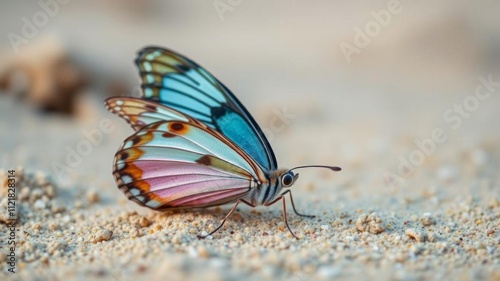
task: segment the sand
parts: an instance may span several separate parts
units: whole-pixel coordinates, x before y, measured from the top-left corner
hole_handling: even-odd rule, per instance
[[[58,188],[38,176],[34,182],[27,180],[31,175],[17,168],[21,187],[19,199],[21,210],[19,214],[17,277],[24,280],[57,280],[66,279],[131,280],[139,278],[161,280],[303,280],[315,279],[328,280],[334,277],[342,279],[380,279],[412,280],[425,279],[498,280],[500,260],[498,230],[500,201],[493,199],[487,204],[470,200],[453,202],[443,209],[437,207],[433,213],[410,211],[408,201],[392,202],[399,207],[397,212],[380,206],[375,214],[370,209],[329,207],[327,202],[316,200],[308,212],[318,214],[317,218],[304,220],[291,216],[290,223],[301,240],[294,239],[284,226],[278,208],[253,210],[242,208],[228,221],[223,230],[204,240],[197,239],[196,235],[215,227],[228,208],[217,208],[206,211],[158,212],[122,210],[108,207],[101,203],[95,192],[89,192],[74,202],[61,202]],[[121,203],[121,208],[130,209],[132,203]],[[6,236],[6,228],[2,228],[2,237]],[[302,199],[299,206],[309,205]],[[3,273],[4,277],[11,278],[10,273]],[[5,255],[1,262],[5,264]]]
[[[34,135],[42,129],[51,133],[63,131],[74,136],[68,143],[75,147],[82,138],[81,129],[91,130],[103,118],[109,118],[116,127],[79,165],[59,181],[49,163],[54,160],[64,162],[65,154],[47,159],[27,156],[27,168],[20,165],[5,167],[1,170],[0,205],[2,210],[6,210],[7,190],[4,184],[9,169],[16,170],[18,215],[16,242],[16,274],[9,273],[6,261],[8,227],[0,227],[1,246],[2,280],[219,280],[500,280],[500,208],[497,167],[499,143],[485,141],[473,148],[463,148],[451,139],[448,143],[459,153],[431,155],[406,182],[386,182],[385,172],[397,173],[397,163],[383,157],[390,148],[371,136],[366,138],[371,145],[360,146],[365,150],[348,152],[348,145],[342,146],[344,153],[334,149],[326,154],[315,150],[281,153],[286,150],[278,146],[284,162],[323,162],[335,158],[334,164],[344,167],[343,172],[303,171],[293,190],[298,209],[304,213],[317,215],[312,219],[303,219],[294,215],[289,205],[289,224],[300,239],[294,239],[287,230],[282,219],[281,204],[253,209],[241,205],[221,230],[203,241],[195,237],[215,228],[231,206],[198,210],[158,212],[147,210],[126,199],[115,186],[110,173],[112,156],[122,137],[131,132],[128,127],[102,110],[89,122],[63,121],[57,117],[49,117],[51,125],[42,126],[37,114],[21,106],[23,121],[30,120]],[[326,124],[312,128],[306,124],[298,124],[280,135],[291,151],[302,144],[300,134],[320,134]],[[415,145],[404,138],[396,143],[411,152]],[[4,100],[4,114],[9,114],[10,100]],[[29,168],[29,163],[39,166],[46,165],[46,169]],[[23,161],[21,152],[11,154]],[[0,221],[3,225],[7,219],[3,213]],[[338,133],[348,129],[337,126]],[[331,142],[340,145],[343,140],[339,139]],[[95,100],[91,99],[89,108],[93,108]],[[37,155],[47,155],[38,150]]]

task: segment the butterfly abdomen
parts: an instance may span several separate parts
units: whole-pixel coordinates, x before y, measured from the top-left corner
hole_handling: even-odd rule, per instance
[[[268,178],[268,180],[260,185],[259,185],[254,188],[246,195],[244,199],[256,206],[259,205],[266,205],[276,199],[280,194],[282,188],[278,180],[274,178]]]

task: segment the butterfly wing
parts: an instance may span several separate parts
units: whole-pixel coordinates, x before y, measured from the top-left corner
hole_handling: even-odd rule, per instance
[[[266,181],[264,173],[252,159],[219,133],[201,124],[191,123],[180,121],[162,121],[147,125],[125,140],[122,146],[116,154],[114,165],[114,177],[119,187],[131,200],[153,209],[205,207],[220,205],[232,202],[244,196],[261,182]]]
[[[106,108],[111,112],[119,116],[132,126],[132,127],[136,132],[146,125],[161,121],[171,121],[175,120],[180,121],[201,124],[197,120],[155,102],[131,97],[113,97],[106,99],[105,104]]]
[[[276,158],[268,141],[258,125],[246,109],[228,89],[212,75],[196,63],[173,51],[156,47],[147,47],[140,51],[136,63],[139,68],[142,81],[143,99],[155,101],[197,119],[225,136],[254,158],[261,167],[268,170],[275,170],[277,166]]]

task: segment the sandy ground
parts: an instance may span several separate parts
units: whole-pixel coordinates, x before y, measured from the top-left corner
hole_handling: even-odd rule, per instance
[[[389,157],[391,148],[378,131],[365,129],[362,138],[350,143],[340,136],[326,141],[301,139],[301,135],[342,135],[358,129],[337,124],[322,124],[312,127],[298,120],[273,140],[281,163],[329,163],[343,166],[343,171],[336,174],[323,171],[303,171],[293,190],[298,208],[305,213],[318,215],[313,219],[301,219],[289,212],[289,223],[301,240],[295,240],[287,231],[282,220],[281,206],[252,209],[242,205],[221,230],[207,240],[198,240],[195,235],[213,229],[228,210],[228,206],[203,210],[158,213],[141,208],[128,201],[114,185],[110,171],[111,158],[123,135],[131,130],[118,119],[98,109],[94,121],[85,124],[54,117],[49,122],[30,110],[4,97],[2,101],[4,116],[21,111],[19,123],[7,125],[3,132],[28,123],[30,132],[21,132],[22,137],[35,136],[12,152],[26,168],[5,164],[17,162],[4,159],[2,177],[6,178],[8,169],[16,169],[19,215],[17,227],[16,273],[1,272],[4,280],[62,280],[70,279],[123,280],[147,279],[156,280],[292,280],[329,279],[348,280],[364,279],[383,280],[498,280],[500,276],[500,239],[499,235],[500,207],[498,181],[499,142],[482,139],[474,146],[464,146],[461,139],[448,139],[445,148],[440,148],[402,182],[387,182],[386,172],[397,174],[398,161]],[[43,146],[56,134],[69,138],[62,142],[74,147],[84,138],[80,130],[89,130],[103,118],[109,118],[116,127],[112,133],[104,135],[103,141],[60,181],[52,168],[34,170],[31,166],[51,165],[54,161],[64,163],[65,153],[47,157],[62,147]],[[404,137],[393,141],[393,145],[409,154],[416,148],[412,140]],[[6,239],[9,230],[4,226],[0,230],[2,241],[2,267],[6,269]],[[3,185],[0,190],[2,211],[6,208],[6,189]],[[82,102],[93,109],[99,102],[91,98]],[[29,153],[35,146],[45,152]],[[316,145],[325,149],[302,149]],[[3,212],[0,220],[7,220]]]

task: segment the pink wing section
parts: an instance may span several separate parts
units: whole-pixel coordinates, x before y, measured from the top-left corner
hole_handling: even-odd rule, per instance
[[[184,197],[173,201],[170,203],[174,206],[195,207],[215,205],[214,204],[220,205],[216,202],[226,202],[229,197],[232,200],[234,200],[241,197],[242,192],[246,192],[246,188],[239,189],[234,187],[233,189],[217,191],[217,192],[202,193]]]
[[[170,182],[168,178],[156,179],[150,183],[154,186],[155,190],[149,192],[153,192],[157,196],[164,198],[169,198],[170,203],[169,205],[177,201],[176,205],[180,203],[179,199],[201,196],[221,194],[228,192],[234,192],[238,194],[242,192],[248,191],[248,182],[245,182],[240,179],[200,179],[190,179],[189,175],[179,177],[183,179],[177,182],[185,182],[174,185]],[[148,180],[149,183],[152,180]]]
[[[147,125],[125,140],[122,146],[115,156],[114,173],[115,179],[120,189],[132,200],[140,204],[153,209],[186,208],[215,206],[233,202],[239,198],[243,197],[255,186],[257,181],[262,181],[262,171],[253,168],[258,166],[248,158],[243,152],[235,150],[234,145],[214,130],[200,124],[177,121],[163,121]]]
[[[208,176],[215,176],[222,177],[235,176],[229,172],[222,171],[200,165],[196,163],[173,162],[169,162],[153,160],[139,160],[135,162],[136,167],[143,171],[142,176],[144,179],[166,176],[180,175],[193,173],[195,171],[198,173],[207,175]]]

